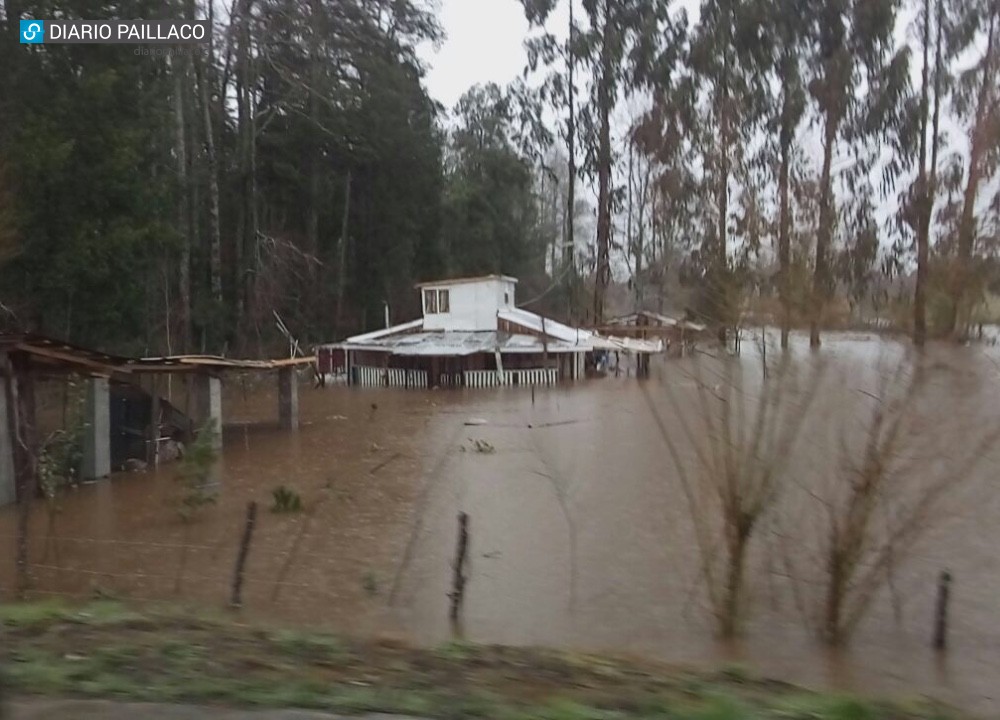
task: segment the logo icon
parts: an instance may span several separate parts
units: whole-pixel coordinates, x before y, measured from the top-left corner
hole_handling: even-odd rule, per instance
[[[38,20],[22,19],[20,22],[20,44],[37,44],[44,43],[45,35],[44,20]]]

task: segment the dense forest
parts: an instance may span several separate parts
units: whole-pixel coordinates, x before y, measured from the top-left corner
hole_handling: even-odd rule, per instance
[[[455,108],[442,108],[426,91],[421,50],[444,40],[434,2],[422,0],[169,0],[0,0],[0,327],[33,330],[111,350],[140,353],[204,351],[254,356],[281,342],[276,316],[304,343],[332,339],[417,314],[414,281],[448,275],[502,271],[522,278],[519,300],[537,302],[562,318],[596,323],[623,305],[684,310],[729,327],[762,310],[784,329],[809,325],[813,345],[839,314],[898,322],[921,345],[928,336],[960,336],[1000,280],[995,261],[1000,237],[1000,4],[993,0],[703,0],[694,18],[670,0],[519,0],[529,25],[525,74],[506,88],[487,83],[469,89]],[[213,29],[210,43],[171,49],[107,45],[18,45],[15,30],[20,17],[204,19]]]

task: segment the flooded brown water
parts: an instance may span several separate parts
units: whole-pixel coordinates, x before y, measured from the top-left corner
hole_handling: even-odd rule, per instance
[[[176,466],[144,474],[122,474],[66,494],[52,511],[40,503],[33,518],[32,572],[37,595],[115,596],[220,607],[225,605],[247,500],[262,505],[245,576],[244,613],[276,621],[433,644],[454,637],[447,613],[458,512],[470,514],[471,568],[461,631],[468,640],[517,645],[543,645],[650,657],[693,666],[745,662],[755,672],[809,685],[904,697],[928,694],[982,713],[1000,713],[1000,492],[996,490],[997,452],[946,498],[930,531],[893,573],[893,592],[880,592],[848,648],[831,652],[821,644],[807,619],[814,599],[792,592],[786,574],[793,565],[809,576],[810,542],[794,539],[818,516],[804,505],[808,493],[790,493],[772,522],[761,528],[750,574],[746,636],[738,643],[718,643],[701,588],[690,511],[649,404],[655,405],[670,433],[682,438],[676,414],[698,411],[688,363],[669,359],[656,365],[649,381],[612,377],[549,389],[422,391],[300,388],[302,428],[290,433],[275,428],[276,389],[265,385],[245,395],[238,382],[229,383],[224,400],[225,449],[217,469],[220,501],[191,523],[179,520]],[[929,396],[918,411],[930,430],[920,474],[964,455],[977,430],[1000,419],[1000,356],[991,348],[933,348]],[[858,398],[907,354],[903,346],[864,335],[840,335],[828,341],[822,353],[829,364],[788,470],[799,485],[820,483],[834,466],[835,429],[859,414]],[[955,575],[948,652],[940,657],[930,649],[936,579],[944,567]],[[271,491],[282,484],[301,493],[305,510],[295,514],[270,513]],[[13,549],[0,558],[0,584],[11,587]],[[0,537],[13,539],[14,511],[0,510]],[[744,348],[746,372],[757,373],[761,362]]]

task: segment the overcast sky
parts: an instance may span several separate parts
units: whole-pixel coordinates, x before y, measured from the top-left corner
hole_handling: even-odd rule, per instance
[[[526,63],[523,42],[528,32],[528,26],[519,0],[441,0],[440,19],[447,36],[443,46],[437,51],[426,45],[421,48],[421,57],[431,66],[426,78],[426,84],[431,95],[448,109],[452,109],[463,93],[476,83],[495,82],[503,87],[522,73]]]

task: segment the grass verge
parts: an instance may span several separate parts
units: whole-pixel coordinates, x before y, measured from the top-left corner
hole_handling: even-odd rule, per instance
[[[178,611],[138,611],[107,601],[80,606],[46,603],[0,606],[0,622],[4,627],[4,642],[0,654],[10,690],[20,695],[82,696],[160,702],[194,702],[244,706],[309,708],[345,713],[379,712],[408,714],[431,718],[493,718],[500,720],[571,720],[647,718],[669,720],[772,720],[933,720],[959,716],[944,707],[923,702],[887,703],[811,692],[783,683],[755,678],[745,670],[699,673],[649,664],[554,651],[451,643],[435,649],[420,649],[393,642],[360,642],[318,633],[304,633],[241,625],[226,617],[198,617]]]

